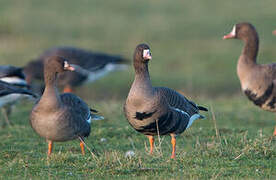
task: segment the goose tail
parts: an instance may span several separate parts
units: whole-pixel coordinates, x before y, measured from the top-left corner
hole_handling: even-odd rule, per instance
[[[204,111],[208,111],[208,109],[202,106],[197,106],[199,110]]]

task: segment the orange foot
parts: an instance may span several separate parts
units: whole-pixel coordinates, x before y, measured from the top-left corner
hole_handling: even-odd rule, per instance
[[[176,139],[175,134],[171,134],[171,138],[172,150],[171,159],[174,159],[175,158],[176,146]]]
[[[149,154],[152,154],[154,149],[154,137],[149,135],[146,137],[148,137],[150,144],[150,150]]]
[[[84,144],[81,140],[80,144],[82,155],[85,155]]]
[[[276,136],[276,128],[275,126],[274,132],[274,136]]]
[[[53,141],[49,140],[48,143],[48,154],[47,152],[48,158],[51,154],[53,149]]]

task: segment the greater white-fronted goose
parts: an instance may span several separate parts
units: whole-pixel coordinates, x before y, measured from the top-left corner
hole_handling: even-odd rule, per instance
[[[24,68],[24,72],[26,75],[27,82],[30,83],[34,82],[34,80],[43,80],[43,62],[48,58],[52,56],[59,56],[63,57],[68,60],[69,64],[75,64],[89,71],[89,73],[84,74],[76,72],[66,72],[59,76],[58,81],[58,85],[64,89],[64,92],[72,92],[74,87],[80,86],[84,83],[90,83],[106,75],[110,72],[117,70],[121,70],[126,69],[128,62],[125,58],[117,55],[111,55],[97,52],[93,52],[86,50],[78,48],[70,47],[58,47],[47,50],[35,60],[28,63]]]
[[[84,149],[83,138],[89,136],[90,132],[90,126],[91,120],[96,119],[102,119],[103,117],[92,114],[91,110],[85,102],[77,96],[71,93],[67,93],[59,94],[58,90],[56,86],[57,82],[57,75],[65,71],[72,71],[75,69],[63,58],[58,56],[54,56],[46,60],[44,65],[44,69],[45,89],[38,103],[34,106],[30,115],[30,122],[33,129],[41,136],[48,140],[48,156],[51,154],[53,141],[65,141],[72,140],[78,138],[80,139],[80,145],[83,155],[84,153]]]
[[[26,89],[23,89],[14,85],[8,83],[1,80],[0,81],[0,107],[2,107],[8,104],[14,103],[19,97],[24,96],[31,96],[35,97],[37,96],[30,91]],[[8,125],[10,124],[9,120],[6,118],[5,118]]]
[[[164,135],[171,134],[172,151],[171,158],[175,158],[175,151],[176,141],[175,137],[191,126],[195,119],[203,118],[203,116],[199,114],[199,110],[207,111],[207,109],[197,105],[189,100],[179,93],[171,89],[164,87],[154,87],[152,86],[148,69],[148,62],[152,59],[149,46],[146,44],[141,44],[136,47],[133,58],[133,63],[135,71],[135,78],[130,90],[126,101],[124,107],[125,116],[132,127],[137,131],[144,134],[149,138],[150,146],[150,153],[153,153],[154,141],[154,135]]]
[[[256,105],[264,110],[269,111],[276,112],[276,64],[257,64],[257,59],[259,44],[259,39],[258,34],[256,30],[252,24],[245,22],[234,25],[233,29],[229,34],[224,36],[223,39],[239,39],[244,42],[244,46],[241,54],[238,60],[237,69],[237,73],[240,80],[242,90],[248,98],[250,100]],[[273,134],[276,135],[276,127]]]
[[[28,89],[29,85],[28,87],[26,80],[25,82],[25,77],[22,71],[22,68],[17,67],[8,65],[1,65],[0,68],[0,80],[8,83],[19,88],[26,89]],[[7,99],[5,104],[2,105],[2,112],[7,123],[10,124],[8,118],[9,114],[10,115],[12,108],[11,108],[15,103],[16,102],[26,95],[19,93],[15,93],[17,94],[10,94],[9,96],[5,96],[5,99]]]

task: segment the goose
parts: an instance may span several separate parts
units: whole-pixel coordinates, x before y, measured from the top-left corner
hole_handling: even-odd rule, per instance
[[[79,97],[71,93],[67,93],[59,94],[58,90],[56,86],[57,82],[57,75],[66,71],[74,71],[74,68],[69,64],[67,60],[62,57],[56,56],[52,56],[45,61],[44,67],[44,71],[45,89],[41,97],[37,103],[33,108],[30,114],[30,123],[35,132],[48,141],[48,156],[50,156],[52,152],[53,146],[53,142],[62,142],[71,140],[79,138],[80,142],[81,151],[83,155],[85,154],[84,147],[84,138],[89,136],[91,130],[90,127],[91,120],[98,120],[103,119],[103,117],[91,113],[96,111],[89,108],[87,104]]]
[[[272,32],[274,36],[275,34],[276,36],[276,30],[275,30]]]
[[[244,46],[240,56],[238,60],[237,69],[237,73],[240,80],[241,88],[243,92],[248,98],[251,101],[262,109],[267,111],[276,112],[276,63],[270,64],[258,64],[257,59],[259,44],[259,39],[258,34],[254,26],[247,22],[243,22],[235,25],[230,33],[224,36],[223,39],[239,39],[244,42]],[[273,134],[276,135],[276,126]]]
[[[37,96],[30,91],[29,90],[20,88],[14,85],[1,80],[0,81],[0,107],[7,106],[5,105],[10,104],[18,100],[18,97],[23,96],[31,96],[35,98]],[[5,119],[7,124],[10,125],[10,123],[8,119],[6,117]]]
[[[22,68],[17,67],[9,65],[1,65],[0,68],[0,80],[7,83],[11,84],[13,86],[24,89],[28,89],[29,87],[26,81],[25,82],[25,77],[22,71]],[[28,96],[28,95],[20,93],[13,93],[6,96],[5,95],[5,100],[3,101],[2,102],[1,110],[7,124],[10,125],[9,118],[8,118],[12,111],[12,107],[16,102],[24,97]]]
[[[175,158],[176,142],[176,136],[189,128],[196,119],[204,118],[205,117],[199,114],[199,110],[207,111],[207,109],[201,106],[196,105],[195,103],[189,100],[179,93],[172,89],[165,87],[153,87],[151,83],[150,76],[148,69],[148,63],[152,58],[150,48],[147,44],[139,44],[134,51],[133,59],[133,63],[135,71],[135,78],[132,84],[124,106],[124,113],[130,125],[137,131],[147,136],[150,144],[150,154],[153,154],[154,144],[154,136],[159,135],[170,135],[171,139],[172,149],[171,158]]]
[[[69,63],[78,65],[83,68],[89,70],[89,73],[67,72],[60,75],[58,82],[59,86],[63,87],[63,92],[73,92],[74,88],[79,86],[85,83],[91,83],[113,71],[119,70],[123,70],[127,68],[128,60],[120,56],[116,55],[111,55],[97,52],[93,52],[79,48],[71,47],[55,47],[45,51],[45,52],[40,55],[37,59],[30,62],[24,67],[24,72],[26,76],[27,82],[31,84],[34,80],[39,81],[43,81],[43,62],[48,58],[52,56],[59,56],[63,57],[68,60]]]

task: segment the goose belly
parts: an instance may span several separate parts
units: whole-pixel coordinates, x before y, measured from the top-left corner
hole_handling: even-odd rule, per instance
[[[58,141],[66,141],[71,140],[77,138],[77,136],[74,131],[74,128],[72,128],[72,124],[68,121],[61,118],[59,117],[63,117],[63,113],[52,113],[44,114],[36,113],[32,113],[31,118],[30,116],[31,121],[31,125],[34,130],[38,134],[42,137],[46,138],[47,140]]]

